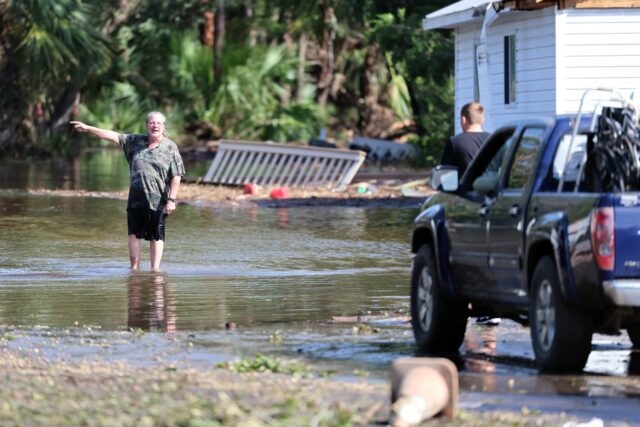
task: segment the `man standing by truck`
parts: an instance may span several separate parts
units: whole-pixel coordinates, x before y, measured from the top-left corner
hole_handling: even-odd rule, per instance
[[[484,108],[479,102],[471,102],[466,104],[461,108],[460,115],[460,124],[463,131],[449,139],[446,144],[443,151],[440,163],[442,165],[449,165],[458,167],[458,176],[462,176],[469,164],[486,140],[490,134],[483,130],[484,118]]]
[[[441,159],[440,164],[454,166],[458,167],[458,176],[461,177],[490,134],[483,129],[484,121],[484,108],[479,102],[469,102],[462,107],[460,113],[460,124],[463,131],[449,139],[444,148]],[[500,324],[500,319],[487,316],[483,316],[476,319],[476,323],[489,326],[496,326]]]

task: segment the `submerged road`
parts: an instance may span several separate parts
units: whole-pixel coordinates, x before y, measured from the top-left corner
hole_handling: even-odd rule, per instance
[[[567,375],[550,375],[537,373],[528,329],[510,321],[503,321],[500,326],[492,327],[475,325],[472,320],[468,324],[464,347],[459,363],[460,369],[461,407],[471,410],[486,411],[516,411],[527,412],[536,411],[541,414],[562,412],[585,419],[600,418],[607,425],[640,425],[640,351],[633,351],[625,331],[616,336],[594,334],[592,352],[583,373]]]

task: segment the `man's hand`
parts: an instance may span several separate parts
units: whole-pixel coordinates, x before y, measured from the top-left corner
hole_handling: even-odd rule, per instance
[[[120,144],[119,143],[118,133],[110,130],[104,129],[99,128],[91,126],[79,121],[70,121],[70,125],[74,126],[75,131],[82,133],[88,133],[99,138],[112,142],[116,144]]]
[[[167,215],[170,215],[176,208],[176,203],[170,200],[169,200],[166,205],[164,211]]]
[[[88,131],[88,126],[82,122],[78,121],[71,121],[70,124],[74,126],[74,130],[83,133]]]

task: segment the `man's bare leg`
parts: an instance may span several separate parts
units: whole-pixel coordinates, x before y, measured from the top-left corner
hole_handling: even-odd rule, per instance
[[[129,234],[128,237],[128,247],[131,266],[131,270],[139,270],[140,254],[140,239],[137,238],[135,234]]]
[[[164,245],[164,241],[160,240],[152,240],[150,243],[150,249],[151,267],[152,271],[160,271],[160,265],[163,253]]]

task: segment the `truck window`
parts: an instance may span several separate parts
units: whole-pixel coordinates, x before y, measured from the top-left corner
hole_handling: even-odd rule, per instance
[[[511,189],[524,189],[527,183],[529,178],[533,175],[538,152],[542,144],[545,129],[540,127],[531,127],[525,129],[520,140],[514,156],[509,175],[506,188]]]
[[[563,136],[559,143],[554,157],[552,175],[555,182],[559,183],[564,171],[565,178],[563,191],[573,191],[578,175],[581,163],[584,157],[587,144],[587,135],[583,134],[577,134],[571,144],[572,134],[568,133]],[[557,187],[550,190],[556,191]]]
[[[512,136],[516,127],[506,127],[496,130],[485,143],[465,173],[460,183],[460,193],[465,194],[469,193],[473,198],[474,195],[473,184],[475,180],[481,177],[493,176],[497,183],[497,178],[500,174],[504,153],[508,152],[513,140]]]

